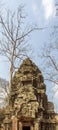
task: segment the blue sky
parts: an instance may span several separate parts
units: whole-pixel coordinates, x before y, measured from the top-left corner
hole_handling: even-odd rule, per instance
[[[50,33],[52,30],[53,25],[56,23],[55,14],[56,13],[55,6],[55,0],[2,0],[3,5],[2,9],[3,7],[3,12],[5,15],[5,10],[9,9],[15,11],[20,3],[23,3],[25,6],[25,10],[27,17],[26,22],[33,24],[37,24],[40,27],[45,27],[45,29],[44,30],[40,30],[35,32],[31,35],[29,43],[30,43],[31,46],[32,44],[33,52],[33,60],[39,67],[40,62],[39,64],[40,61],[38,55],[39,52],[41,52],[41,48],[44,44],[44,43],[48,44],[49,42],[50,37]],[[3,59],[1,56],[0,58],[0,77],[5,78],[3,79],[9,80],[9,65],[6,61],[6,59]],[[53,94],[51,97],[49,94],[49,99],[52,99]],[[57,104],[56,101],[56,97],[55,99],[55,105],[56,104]],[[47,88],[47,92],[49,92],[48,90]],[[56,107],[57,107],[56,105],[55,106]],[[52,90],[51,91],[52,93]]]

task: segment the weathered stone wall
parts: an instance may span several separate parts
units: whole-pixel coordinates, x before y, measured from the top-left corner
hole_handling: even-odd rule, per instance
[[[46,93],[46,86],[44,82],[44,79],[41,72],[35,64],[28,58],[26,60],[25,59],[16,73],[15,71],[15,74],[12,80],[12,84],[10,96],[10,101],[8,102],[10,102],[9,106],[5,109],[5,117],[3,121],[4,129],[2,130],[24,130],[26,128],[28,130],[27,128],[29,128],[31,130],[57,130],[58,128],[58,122],[56,118],[55,117],[54,107],[53,103],[49,102],[48,103],[48,99]]]

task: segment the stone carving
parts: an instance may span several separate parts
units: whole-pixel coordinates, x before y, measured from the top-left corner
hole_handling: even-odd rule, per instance
[[[5,111],[5,116],[3,120],[5,128],[5,130],[27,130],[25,129],[30,130],[57,130],[58,126],[58,122],[56,121],[54,109],[53,103],[49,102],[46,94],[46,86],[44,82],[44,79],[41,72],[35,64],[28,58],[25,60],[24,60],[17,72],[16,71],[12,80],[12,84],[10,96],[10,102],[9,106]]]

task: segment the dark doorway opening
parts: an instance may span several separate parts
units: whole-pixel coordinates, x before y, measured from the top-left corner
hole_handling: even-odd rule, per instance
[[[23,126],[23,130],[30,130],[30,126]]]

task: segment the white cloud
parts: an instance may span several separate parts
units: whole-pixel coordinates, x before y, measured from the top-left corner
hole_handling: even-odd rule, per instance
[[[53,18],[54,17],[56,13],[55,4],[55,0],[42,0],[39,2],[40,1],[31,0],[32,4],[32,9],[34,14],[38,21],[39,20],[41,21],[39,22],[44,22],[48,20]]]
[[[33,14],[34,12],[35,16],[38,16],[38,10],[39,12],[37,4],[36,4],[34,0],[32,3]]]
[[[42,0],[42,4],[44,8],[44,13],[45,17],[47,20],[51,17],[55,16],[56,10],[55,12],[55,7],[54,0]]]

